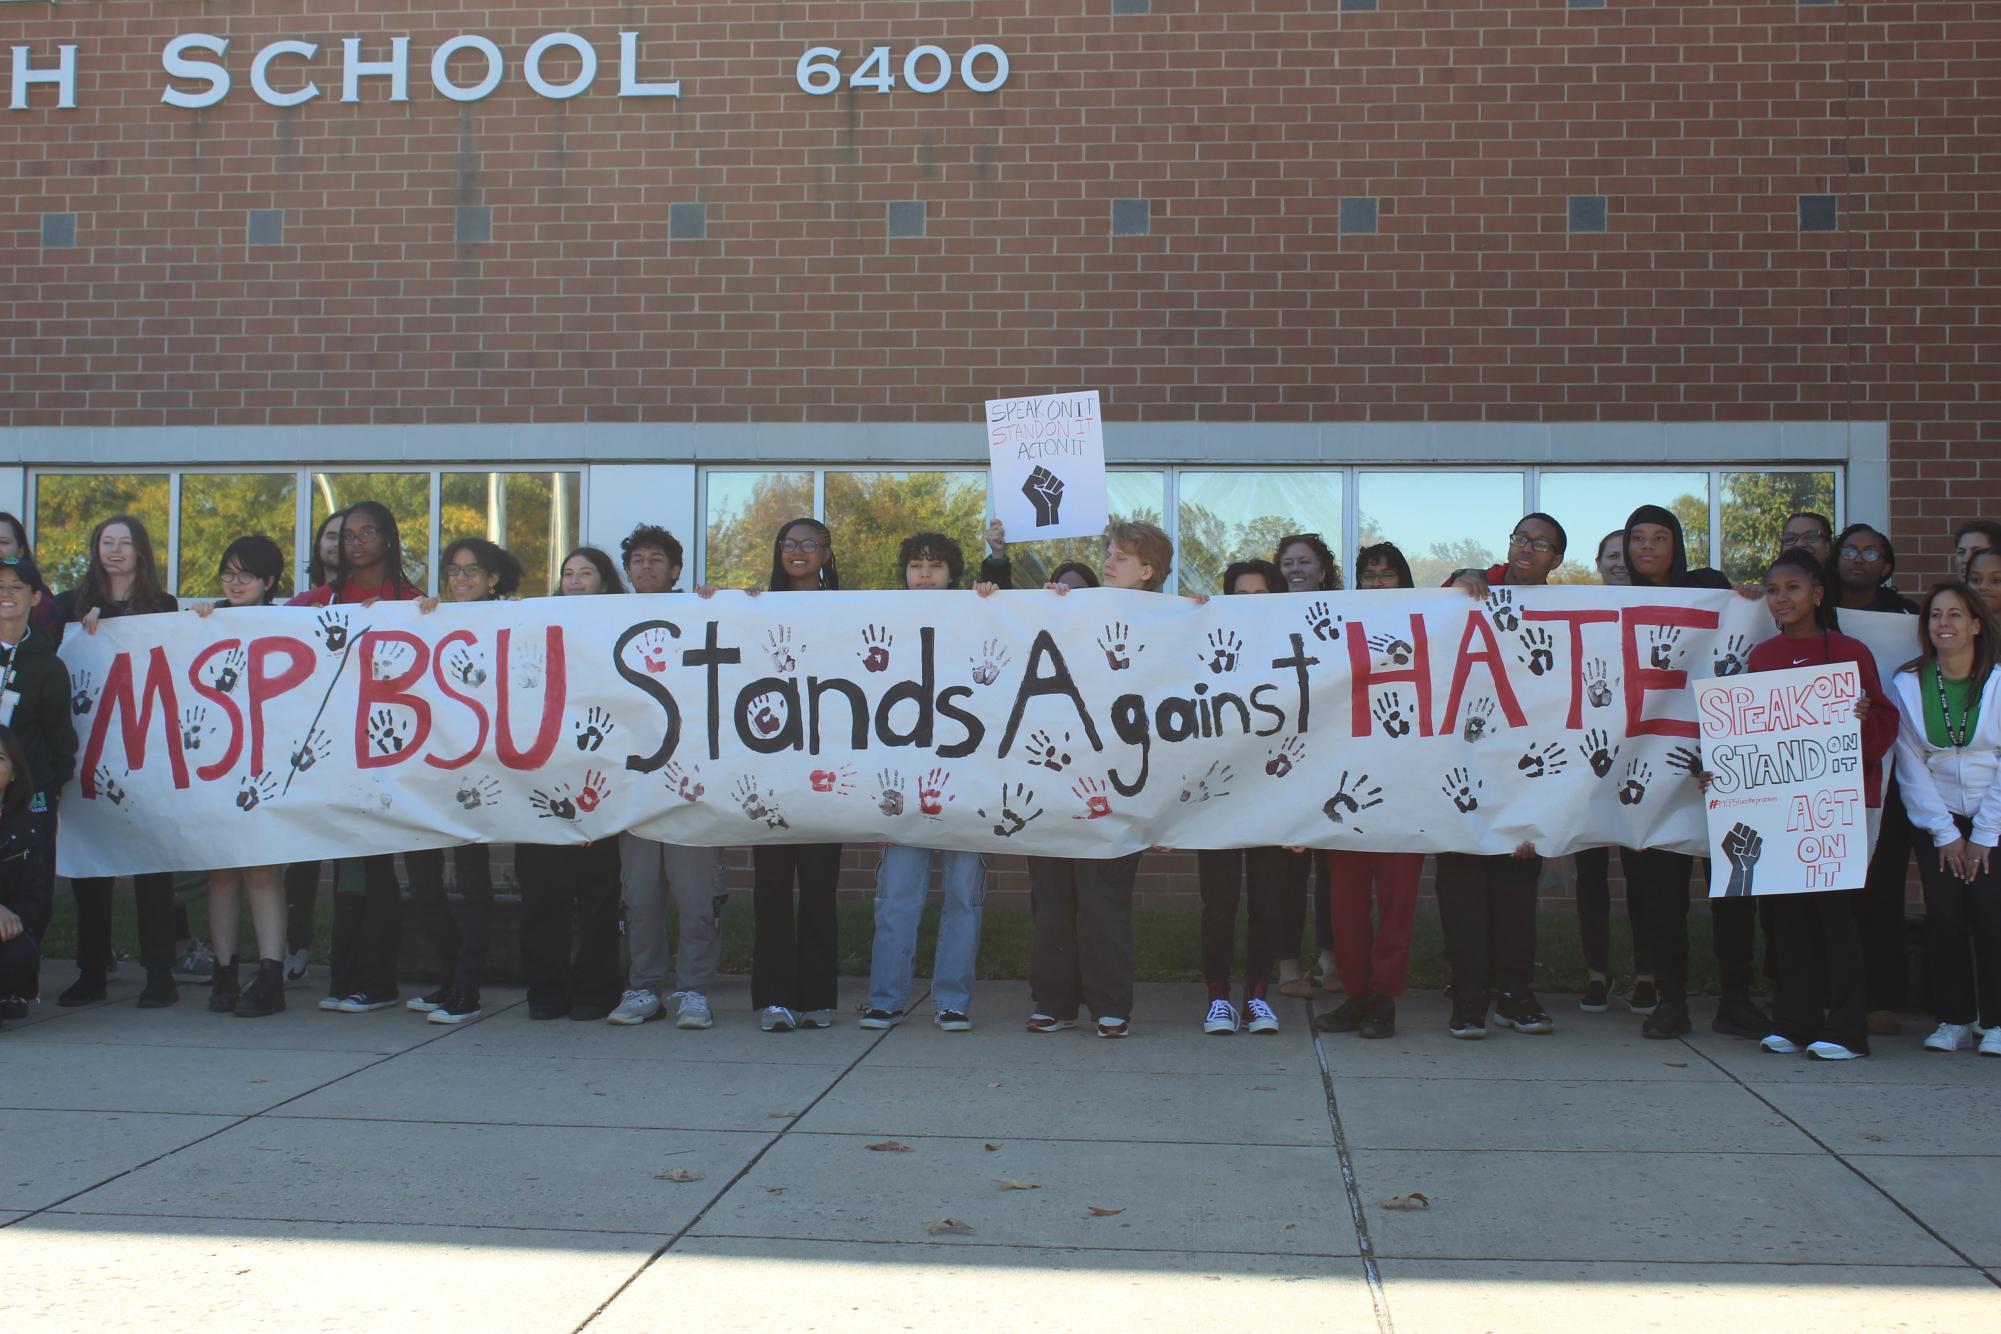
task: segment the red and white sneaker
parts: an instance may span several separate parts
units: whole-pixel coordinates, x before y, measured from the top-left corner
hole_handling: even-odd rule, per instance
[[[1122,1017],[1104,1016],[1098,1019],[1096,1026],[1098,1036],[1102,1038],[1123,1038],[1129,1035],[1130,1030],[1128,1021]]]
[[[1037,1012],[1028,1017],[1026,1024],[1027,1031],[1035,1033],[1052,1033],[1077,1027],[1075,1019],[1059,1019],[1045,1013]]]
[[[1239,1015],[1232,1003],[1226,999],[1216,998],[1209,1003],[1202,1030],[1209,1035],[1235,1035],[1239,1028]]]
[[[1245,1004],[1246,1030],[1249,1034],[1259,1035],[1274,1034],[1279,1031],[1279,1023],[1276,1014],[1265,1000],[1261,997],[1247,999]]]

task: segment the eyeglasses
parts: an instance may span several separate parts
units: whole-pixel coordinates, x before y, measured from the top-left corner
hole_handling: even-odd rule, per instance
[[[796,552],[809,554],[821,550],[824,544],[816,538],[806,539],[786,539],[779,543],[780,550],[784,552]]]
[[[380,537],[381,533],[379,528],[372,526],[367,526],[356,529],[344,529],[341,534],[341,539],[344,543],[372,541]]]
[[[447,577],[471,579],[480,577],[486,573],[482,566],[475,563],[471,564],[464,564],[454,563],[446,568]]]
[[[1555,544],[1545,539],[1531,538],[1519,533],[1510,536],[1509,543],[1510,549],[1527,549],[1539,555],[1548,554],[1556,549]]]
[[[230,569],[219,572],[218,578],[223,584],[237,584],[255,581],[259,577],[239,569]]]
[[[1824,530],[1813,530],[1812,531],[1782,533],[1780,540],[1781,549],[1792,548],[1829,540],[1829,534]]]
[[[1873,563],[1883,558],[1884,553],[1877,547],[1859,548],[1852,546],[1842,546],[1839,555],[1846,560],[1856,560],[1868,563]]]

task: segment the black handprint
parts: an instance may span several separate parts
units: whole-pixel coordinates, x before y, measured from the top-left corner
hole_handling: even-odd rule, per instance
[[[1496,705],[1492,699],[1482,697],[1469,705],[1463,728],[1463,737],[1468,743],[1477,742],[1485,736]]]
[[[1486,601],[1489,613],[1496,627],[1503,632],[1513,632],[1520,624],[1520,619],[1513,602],[1513,594],[1511,590],[1503,588],[1492,591]]]
[[[1318,640],[1331,643],[1339,640],[1343,623],[1343,617],[1331,614],[1329,606],[1323,601],[1315,601],[1306,609],[1305,618],[1310,629]]]
[[[536,810],[539,818],[552,818],[568,821],[578,820],[578,811],[570,788],[565,784],[558,784],[553,794],[537,789],[533,791],[530,798],[531,804]]]
[[[1046,730],[1037,730],[1028,737],[1028,762],[1060,774],[1072,761],[1072,756],[1053,740]],[[1072,734],[1064,732],[1061,745],[1066,745],[1072,740]]]
[[[1583,674],[1588,702],[1594,708],[1606,708],[1613,702],[1613,691],[1609,683],[1607,666],[1603,658],[1594,658],[1586,667]]]
[[[1746,670],[1748,653],[1750,646],[1748,639],[1741,635],[1733,635],[1723,648],[1719,651],[1713,662],[1714,675],[1721,677],[1741,674]]]
[[[1618,744],[1612,744],[1607,733],[1602,729],[1594,728],[1587,732],[1584,743],[1589,764],[1595,776],[1602,779],[1610,772],[1620,748]]]
[[[1568,765],[1567,752],[1561,744],[1552,742],[1532,747],[1518,759],[1518,770],[1531,779],[1560,772]]]
[[[455,648],[447,661],[446,667],[461,683],[470,687],[477,687],[484,684],[488,677],[486,670],[476,662],[470,654],[461,646]]]
[[[315,726],[297,749],[290,754],[290,763],[294,772],[302,773],[310,769],[321,759],[325,758],[331,751],[331,740],[325,732]]]
[[[1399,692],[1393,691],[1386,695],[1378,696],[1374,702],[1373,711],[1375,717],[1387,736],[1393,739],[1403,737],[1413,730],[1410,721],[1403,716],[1403,704]]]
[[[240,810],[248,812],[276,795],[278,786],[275,778],[266,771],[242,779],[235,801]]]
[[[583,720],[579,720],[574,726],[576,747],[579,751],[596,752],[615,729],[615,723],[606,710],[597,706],[592,706]]]
[[[1295,735],[1287,738],[1275,751],[1269,751],[1265,770],[1268,775],[1282,778],[1289,774],[1305,757],[1305,747],[1301,737]]]
[[[85,670],[79,674],[75,682],[75,688],[71,702],[73,715],[81,716],[94,708],[95,698],[92,688],[92,674]]]
[[[1545,675],[1554,666],[1553,639],[1547,628],[1535,626],[1522,633],[1521,642],[1524,652],[1518,655],[1518,660],[1527,665],[1533,676]]]
[[[454,795],[463,809],[472,810],[497,803],[503,789],[492,776],[482,776],[476,779],[468,779],[462,782]]]
[[[972,679],[976,685],[985,686],[993,683],[1007,664],[1010,656],[1004,644],[998,640],[987,640],[982,648],[981,655],[978,659],[969,658]]]
[[[1618,795],[1621,803],[1630,806],[1636,806],[1642,802],[1653,776],[1650,766],[1637,757],[1629,762],[1624,783],[1620,787]]]
[[[1691,777],[1700,772],[1702,768],[1701,757],[1695,749],[1685,746],[1676,746],[1664,759],[1668,766],[1678,770]]]
[[[1679,627],[1655,627],[1650,630],[1649,660],[1653,668],[1660,670],[1668,670],[1677,654],[1681,631]]]
[[[1721,851],[1730,863],[1731,870],[1724,897],[1740,897],[1753,895],[1753,869],[1762,856],[1762,836],[1749,825],[1740,822],[1733,825],[1721,841]]]
[[[122,806],[127,794],[124,788],[114,780],[108,767],[100,765],[93,774],[95,784],[102,796],[116,806]]]
[[[905,798],[902,789],[904,780],[900,772],[886,769],[879,773],[878,779],[880,790],[878,805],[884,815],[890,817],[900,816],[904,812]]]
[[[1443,780],[1441,790],[1450,799],[1461,814],[1469,814],[1479,807],[1478,793],[1483,787],[1483,781],[1471,777],[1467,769],[1459,767],[1450,770]]]
[[[1003,783],[997,817],[991,816],[984,808],[978,811],[980,818],[994,820],[992,827],[995,836],[1011,837],[1044,812],[1040,807],[1035,806],[1035,793],[1025,788],[1024,784],[1015,782],[1010,793],[1007,783]],[[1015,807],[1033,808],[1024,816]]]
[[[1345,826],[1357,832],[1363,832],[1361,826],[1352,823],[1352,818],[1363,811],[1382,804],[1382,788],[1378,785],[1372,785],[1368,774],[1362,773],[1351,776],[1349,771],[1344,770],[1338,783],[1336,793],[1323,804],[1323,814],[1336,826]]]
[[[198,750],[200,746],[206,718],[206,706],[196,706],[183,712],[180,719],[181,741],[184,750]]]
[[[242,649],[238,648],[227,651],[220,660],[220,666],[213,683],[217,689],[224,693],[231,693],[240,679],[247,657]]]
[[[1379,635],[1368,638],[1368,646],[1392,665],[1398,667],[1406,666],[1410,663],[1414,650],[1412,645],[1405,640],[1387,635]]]
[[[1243,643],[1234,631],[1213,630],[1208,633],[1208,652],[1198,654],[1198,660],[1205,661],[1213,675],[1235,670]]]
[[[1131,667],[1132,655],[1144,649],[1144,644],[1130,645],[1128,626],[1124,623],[1114,623],[1106,626],[1104,635],[1097,640],[1098,645],[1105,654],[1110,668],[1114,670],[1123,670]]]
[[[1228,784],[1233,776],[1230,766],[1219,761],[1211,763],[1200,778],[1184,779],[1179,799],[1183,803],[1204,803],[1214,798],[1220,798],[1229,795]]]
[[[338,654],[346,648],[350,634],[348,616],[343,612],[330,610],[322,613],[317,622],[316,632],[323,643],[324,651],[330,654]]]
[[[369,734],[379,754],[388,754],[400,752],[404,748],[407,725],[387,708],[377,709],[371,716]]]
[[[1024,481],[1021,490],[1034,508],[1037,528],[1052,526],[1057,523],[1065,483],[1045,466],[1037,465]]]

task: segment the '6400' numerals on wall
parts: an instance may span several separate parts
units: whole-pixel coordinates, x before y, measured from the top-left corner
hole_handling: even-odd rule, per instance
[[[898,75],[892,72],[892,55],[889,46],[874,46],[860,64],[844,78],[839,63],[843,53],[840,48],[818,46],[808,49],[799,59],[794,73],[800,90],[816,96],[830,95],[843,87],[887,93],[899,85]],[[927,44],[912,48],[901,61],[901,85],[925,95],[943,90],[952,80],[955,70],[953,57],[941,47]],[[981,43],[968,48],[955,64],[959,81],[974,92],[991,93],[1002,87],[1011,75],[1008,55],[995,44]]]

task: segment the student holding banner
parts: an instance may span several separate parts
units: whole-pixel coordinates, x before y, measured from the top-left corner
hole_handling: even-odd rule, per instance
[[[1918,854],[1927,912],[1927,961],[1938,1027],[1922,1044],[1929,1050],[1949,1052],[1973,1048],[1975,1021],[1986,1031],[1977,1044],[1981,1055],[2001,1056],[2001,889],[1993,854],[2001,835],[2001,672],[1995,671],[2001,624],[1965,582],[1937,584],[1925,599],[1919,618],[1921,654],[1900,670],[1893,681],[1902,722],[1897,744],[1897,768],[1912,824],[1931,840]]]
[[[1303,934],[1309,897],[1313,903],[1320,989],[1332,991],[1337,968],[1335,960],[1330,886],[1324,881],[1325,869],[1316,858],[1308,858],[1296,881],[1287,885],[1280,928],[1282,954],[1279,966],[1280,994],[1291,998],[1311,998],[1316,986],[1304,959],[1294,953]],[[1282,536],[1275,546],[1274,559],[1286,581],[1287,592],[1310,593],[1342,590],[1343,582],[1340,564],[1319,533],[1303,532]]]
[[[38,846],[13,871],[33,870],[41,882],[38,888],[23,882],[8,888],[7,905],[27,924],[35,942],[34,967],[28,967],[25,945],[14,946],[15,974],[5,992],[25,1001],[38,995],[40,944],[47,917],[53,911],[58,797],[75,770],[78,745],[71,706],[71,678],[51,639],[31,623],[36,607],[49,599],[46,585],[30,556],[0,557],[0,728],[10,732],[19,746],[7,795],[18,795],[28,823],[18,814],[0,820],[0,834],[10,819],[16,832],[32,837]]]
[[[287,952],[285,964],[285,979],[288,985],[302,981],[310,964],[316,929],[317,903],[322,863],[316,860],[288,864],[284,873],[287,913]],[[306,586],[310,589],[324,587],[337,567],[341,550],[341,533],[345,510],[336,510],[321,522],[308,561]]]

